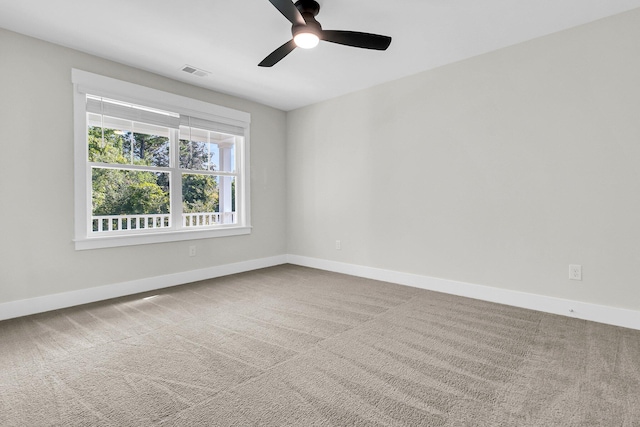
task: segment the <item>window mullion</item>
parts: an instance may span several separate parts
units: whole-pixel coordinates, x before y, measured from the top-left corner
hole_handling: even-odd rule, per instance
[[[182,174],[180,171],[180,153],[179,130],[175,129],[170,131],[170,154],[171,158],[170,165],[171,169],[170,178],[170,194],[171,204],[170,204],[172,223],[172,228],[177,229],[182,229],[182,211],[183,207],[182,202]]]
[[[139,165],[135,165],[120,163],[111,163],[91,162],[87,162],[88,166],[91,168],[104,168],[126,170],[137,171],[160,172],[172,172],[172,169],[168,167],[153,166]]]

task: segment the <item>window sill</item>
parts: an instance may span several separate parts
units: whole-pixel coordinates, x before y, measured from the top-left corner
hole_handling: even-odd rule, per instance
[[[186,231],[169,231],[150,234],[107,236],[93,237],[75,240],[75,250],[85,250],[117,247],[150,244],[202,239],[243,235],[251,234],[251,226],[239,226],[237,227],[227,227],[215,229],[202,230],[194,231],[190,230]]]

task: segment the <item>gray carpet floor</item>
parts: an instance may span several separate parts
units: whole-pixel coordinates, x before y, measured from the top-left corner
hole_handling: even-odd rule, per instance
[[[611,326],[290,265],[285,265],[68,309],[0,322],[0,426],[146,426],[521,426],[640,426],[640,332]]]

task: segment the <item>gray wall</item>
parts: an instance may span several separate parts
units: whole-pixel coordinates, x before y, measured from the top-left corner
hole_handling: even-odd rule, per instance
[[[231,263],[285,254],[285,144],[286,116],[284,112],[258,104],[178,82],[136,69],[0,29],[0,201],[0,303]],[[246,236],[84,251],[75,251],[73,244],[73,139],[71,68],[76,68],[248,112],[252,114],[251,135],[251,200],[253,233]],[[188,245],[197,245],[198,256],[188,258]]]
[[[640,274],[640,113],[640,10],[631,12],[285,114],[265,106],[167,79],[149,73],[0,29],[0,166],[0,303],[288,253],[640,310],[640,293],[637,285]],[[252,113],[251,168],[253,234],[245,236],[196,241],[199,256],[190,259],[187,249],[193,241],[85,251],[73,250],[73,145],[71,68],[77,68]],[[584,281],[574,282],[567,279],[569,263],[583,264]],[[335,251],[336,240],[340,239],[344,248]]]
[[[640,10],[634,11],[287,113],[287,175],[288,253],[484,285],[638,310],[640,306]],[[568,281],[568,264],[583,264],[583,282]],[[342,240],[342,251],[335,250],[336,239]]]

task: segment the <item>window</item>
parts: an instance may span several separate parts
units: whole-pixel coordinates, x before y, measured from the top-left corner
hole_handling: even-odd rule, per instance
[[[73,69],[75,124],[75,235],[76,249],[86,249],[245,234],[250,233],[248,162],[250,114]]]

